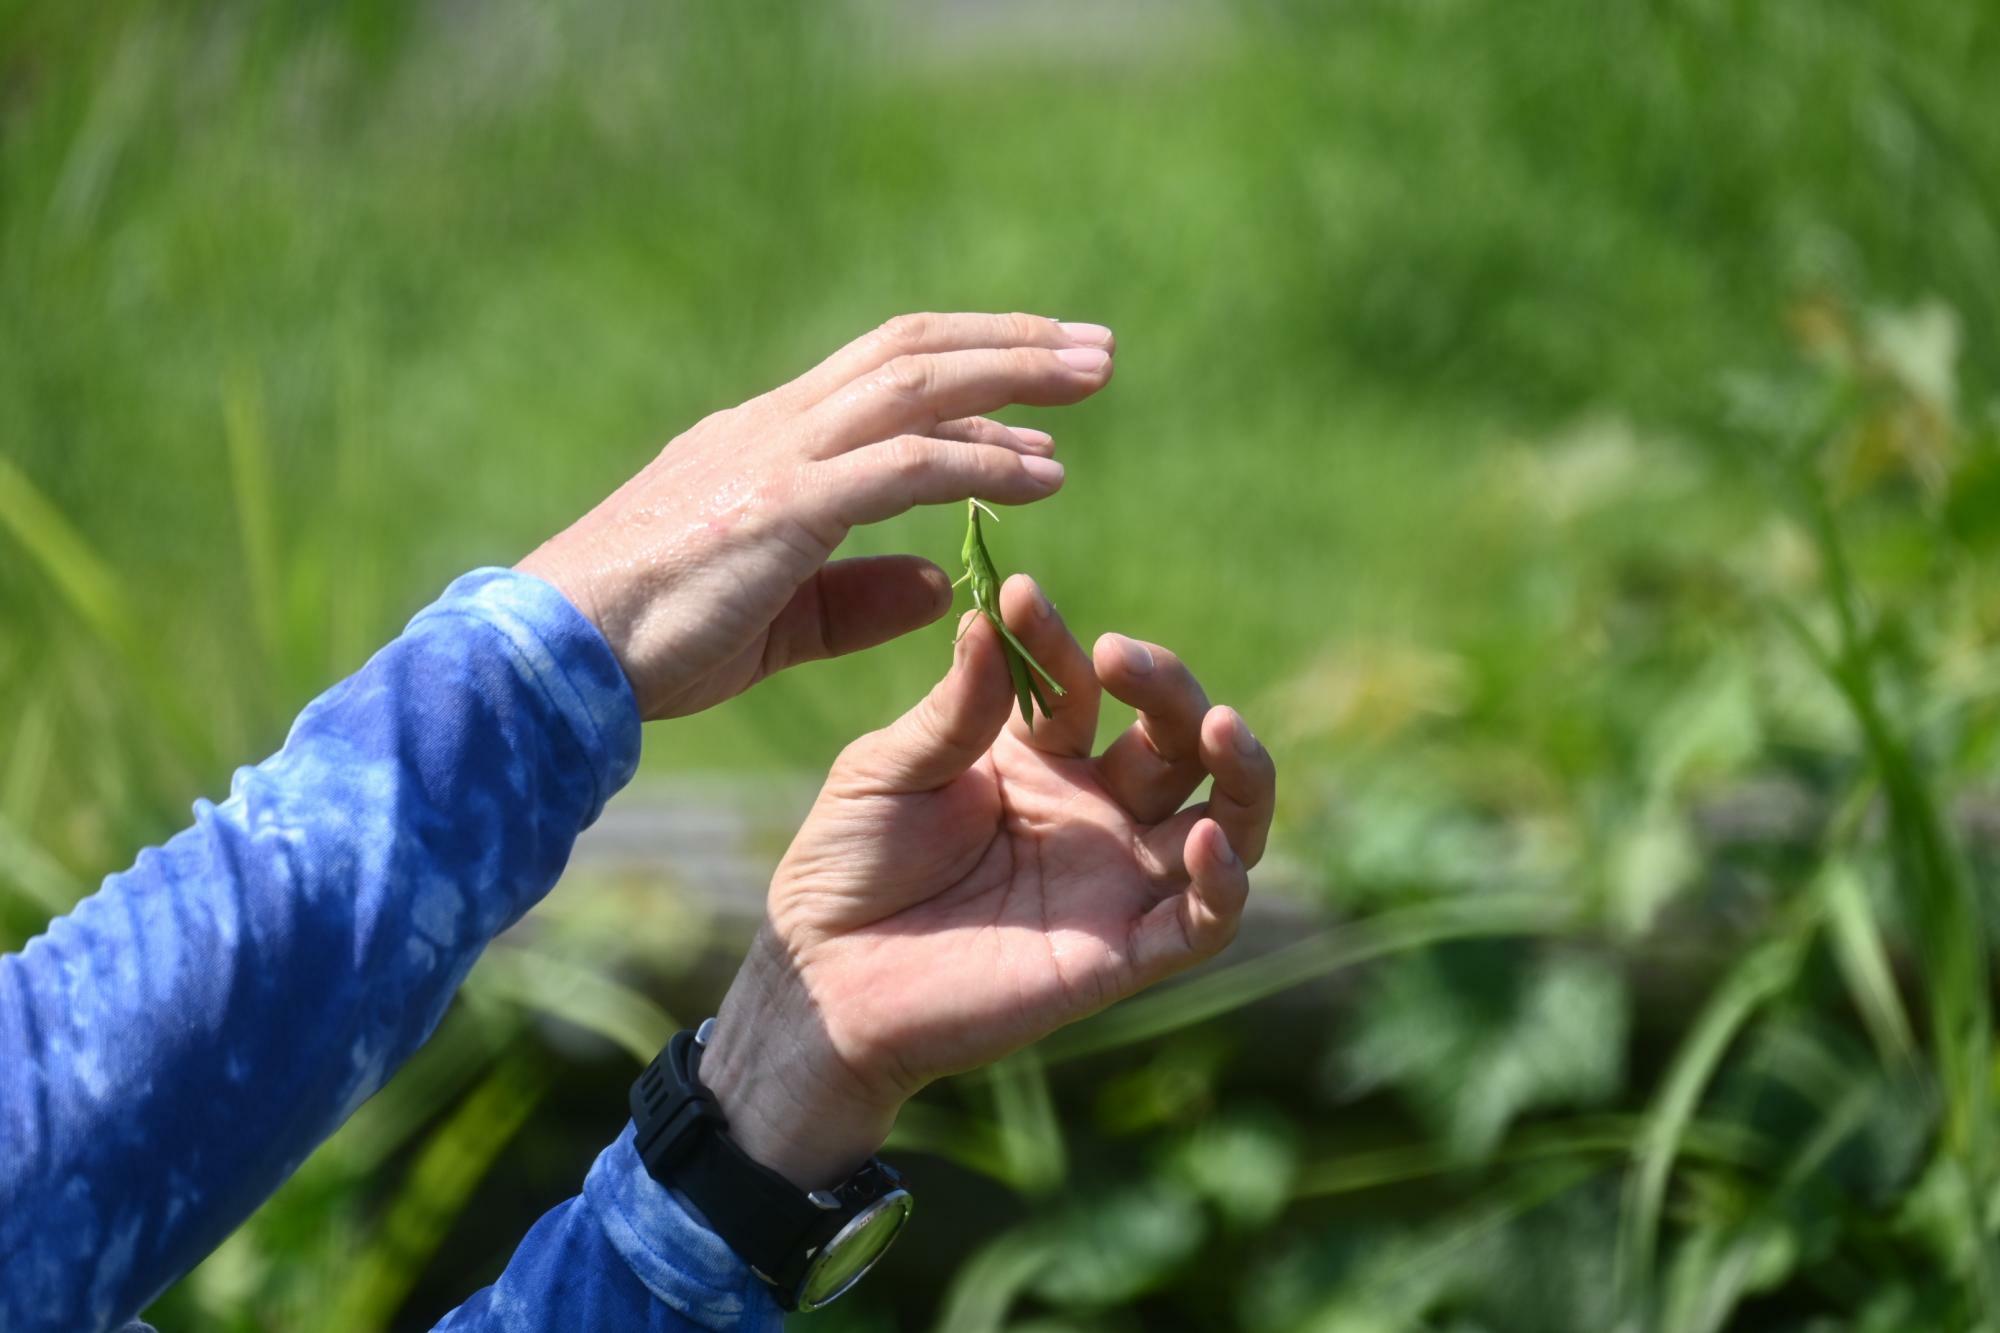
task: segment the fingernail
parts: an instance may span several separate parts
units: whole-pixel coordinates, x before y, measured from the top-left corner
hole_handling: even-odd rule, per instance
[[[1240,754],[1253,757],[1258,751],[1260,744],[1241,715],[1235,713],[1233,724],[1233,738],[1235,747]]]
[[[1073,342],[1102,346],[1110,343],[1112,339],[1112,330],[1099,324],[1083,322],[1059,322],[1058,326]]]
[[[1055,354],[1063,363],[1076,370],[1088,372],[1100,370],[1110,360],[1109,353],[1101,348],[1089,347],[1077,347],[1057,350]]]
[[[1019,426],[1011,426],[1007,428],[1025,444],[1031,447],[1046,448],[1052,445],[1053,439],[1049,433],[1035,429]]]
[[[1121,636],[1123,640],[1122,647],[1125,662],[1129,670],[1136,674],[1143,674],[1153,671],[1155,664],[1152,653],[1146,645],[1130,638]]]
[[[1223,864],[1233,866],[1237,864],[1239,859],[1227,837],[1218,824],[1216,832],[1215,841],[1218,858]]]
[[[1034,481],[1046,488],[1052,489],[1061,483],[1065,474],[1064,464],[1051,458],[1031,455],[1021,457],[1022,470]]]

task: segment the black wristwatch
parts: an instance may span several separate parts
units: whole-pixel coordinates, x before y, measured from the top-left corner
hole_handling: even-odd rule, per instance
[[[633,1085],[629,1099],[639,1154],[654,1179],[686,1196],[708,1223],[772,1290],[785,1310],[813,1311],[840,1297],[874,1266],[902,1229],[914,1204],[899,1173],[875,1158],[834,1189],[803,1192],[782,1176],[751,1160],[727,1135],[727,1121],[699,1077],[699,1062],[714,1027],[712,1017],[697,1030],[679,1032]]]

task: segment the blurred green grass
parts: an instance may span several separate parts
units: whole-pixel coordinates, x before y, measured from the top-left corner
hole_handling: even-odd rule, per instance
[[[270,744],[288,712],[467,565],[511,561],[600,496],[684,424],[774,384],[879,319],[908,308],[1024,308],[1114,324],[1123,348],[1117,385],[1097,404],[1044,416],[1074,467],[1065,495],[1002,529],[1003,560],[1039,573],[1083,632],[1118,626],[1184,646],[1219,696],[1252,700],[1327,644],[1366,634],[1450,640],[1513,615],[1510,569],[1528,535],[1467,522],[1473,458],[1601,408],[1671,429],[1711,419],[1723,371],[1764,366],[1780,353],[1785,300],[1826,279],[1897,294],[2000,292],[1989,117],[1974,115],[1971,8],[1553,3],[1522,8],[1459,3],[1101,8],[873,5],[545,9],[340,6],[281,15],[247,7],[13,5],[7,15],[0,419],[9,455],[128,583],[146,615],[147,663],[192,699],[226,675],[249,706],[209,702],[233,759]],[[654,763],[807,766],[917,692],[944,657],[945,629],[854,663],[811,669],[660,739]],[[31,566],[0,561],[0,606],[29,636],[57,615]],[[857,538],[856,547],[953,554],[953,515],[922,515]],[[1972,368],[1991,365],[1992,305],[1964,307]],[[258,460],[255,533],[238,516],[244,451]]]
[[[1072,471],[1064,493],[992,532],[999,560],[1040,575],[1081,633],[1119,627],[1173,644],[1272,739],[1287,767],[1286,843],[1305,886],[1373,918],[1064,1033],[1049,1062],[1130,1045],[1148,1062],[1059,1076],[1053,1145],[1038,1062],[924,1103],[909,1125],[1021,1195],[1022,1229],[959,1207],[910,1290],[868,1293],[828,1327],[920,1327],[936,1308],[993,1326],[1030,1281],[1060,1327],[1403,1328],[1477,1309],[1455,1328],[1604,1328],[1615,1259],[1657,1274],[1665,1328],[1714,1328],[1786,1245],[1812,1295],[1862,1308],[1837,1274],[1859,1263],[1879,1280],[1873,1312],[1838,1327],[1952,1326],[1956,1210],[1949,1144],[1915,1177],[1938,1098],[1962,1118],[1979,1082],[1948,1047],[1942,1084],[1908,1067],[1911,1019],[1969,1025],[1976,979],[1908,985],[1910,947],[1969,937],[1926,763],[1978,794],[1993,746],[1993,584],[1954,542],[1987,556],[2000,327],[2000,17],[1978,4],[1602,0],[1108,4],[257,5],[0,0],[0,873],[0,928],[18,938],[278,741],[291,715],[467,566],[512,561],[622,480],[681,426],[766,388],[903,309],[1018,308],[1114,325],[1122,354],[1112,389],[1081,409],[1016,415],[1054,431]],[[662,909],[636,949],[618,920],[582,927],[549,908],[558,939],[484,969],[440,1039],[169,1312],[363,1323],[420,1322],[484,1277],[514,1236],[449,1225],[477,1178],[551,1088],[522,1014],[551,1013],[632,1044],[663,1021],[646,997],[549,980],[688,945],[699,932]],[[1839,651],[1921,665],[1883,707],[1913,733],[1862,736],[1756,599],[1791,599],[1807,630],[1838,643],[1817,583],[1825,553],[1772,498],[1772,433],[1743,430],[1746,409],[1807,429],[1785,384],[1799,352],[1899,384],[1814,463],[1860,526],[1853,555],[1880,641]],[[813,665],[649,738],[649,768],[811,769],[922,691],[947,656],[944,626],[851,662]],[[1775,777],[1848,810],[1868,799],[1874,765],[1927,853],[1898,872],[1856,827],[1718,844],[1702,804]],[[1253,998],[1369,961],[1358,1003],[1307,1029],[1277,1090],[1227,1016]],[[1900,1220],[1824,1240],[1830,1152],[1789,1076],[1865,1127]],[[858,534],[852,547],[954,557],[959,516],[941,511]],[[538,1112],[501,1177],[567,1187],[575,1167]],[[1576,1165],[1630,1155],[1643,1166],[1621,1240],[1606,1182],[1571,1196]],[[1192,1260],[1204,1226],[1193,1198],[1220,1211],[1227,1278]],[[1713,1009],[1643,975],[1694,959]],[[1433,1176],[1408,1191],[1328,1213],[1334,1195]],[[1968,438],[1906,422],[1965,403]],[[1523,1115],[1591,1113],[1506,1136]],[[1867,1121],[1875,1097],[1918,1125]],[[1812,952],[1824,911],[1839,964]],[[343,1265],[372,1236],[363,1283]],[[1165,1284],[1142,1316],[1114,1309]]]

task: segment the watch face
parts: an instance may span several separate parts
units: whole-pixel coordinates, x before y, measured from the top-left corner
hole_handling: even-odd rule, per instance
[[[846,1292],[875,1264],[901,1230],[914,1204],[909,1192],[899,1189],[889,1192],[851,1219],[822,1249],[803,1278],[798,1292],[797,1309],[806,1312],[827,1304]]]

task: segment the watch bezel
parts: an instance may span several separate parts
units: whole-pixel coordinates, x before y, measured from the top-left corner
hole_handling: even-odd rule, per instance
[[[873,1270],[906,1227],[915,1202],[907,1189],[898,1187],[891,1190],[858,1211],[829,1239],[812,1256],[792,1293],[794,1308],[801,1312],[808,1312],[826,1307],[841,1298]],[[844,1243],[865,1229],[887,1209],[896,1209],[899,1215],[893,1228],[887,1232],[878,1248],[836,1289],[818,1300],[808,1301],[806,1295],[816,1274],[841,1251]]]

